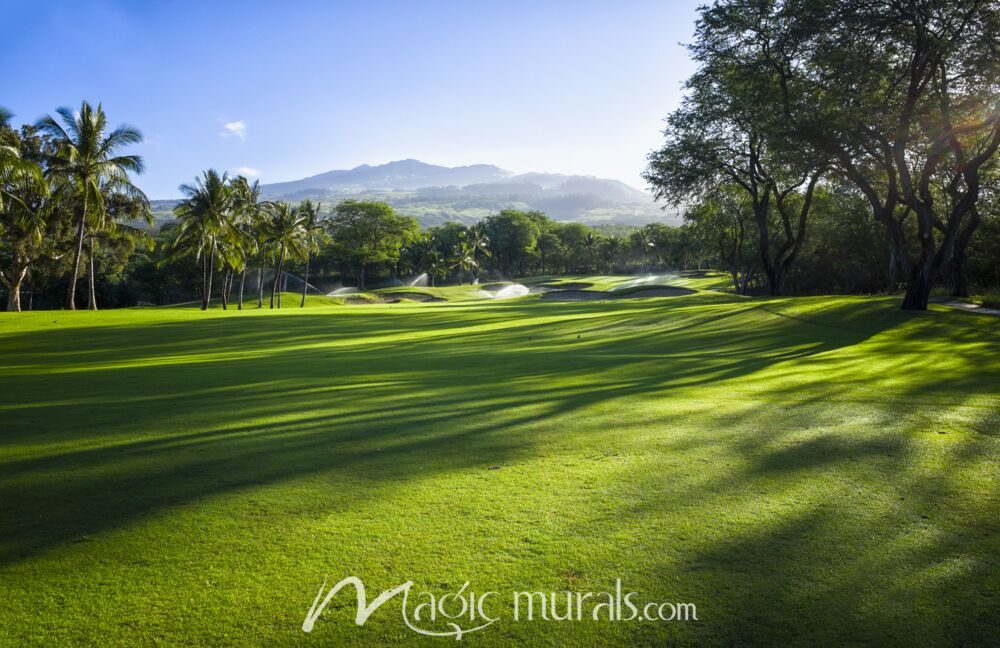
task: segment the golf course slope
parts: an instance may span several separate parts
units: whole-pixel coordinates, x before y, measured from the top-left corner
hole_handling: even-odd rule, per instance
[[[318,589],[352,575],[364,579],[368,601],[410,579],[421,592],[496,591],[494,625],[462,638],[471,645],[990,645],[1000,631],[1000,319],[934,307],[927,313],[902,313],[895,298],[827,297],[767,300],[701,292],[669,298],[566,303],[521,299],[200,312],[191,308],[0,314],[0,645],[398,645],[401,641],[452,642],[415,636],[401,621],[399,599],[390,600],[358,627],[351,587],[336,597],[307,636],[301,626]],[[509,592],[613,592],[617,578],[641,600],[696,603],[698,622],[512,621]]]

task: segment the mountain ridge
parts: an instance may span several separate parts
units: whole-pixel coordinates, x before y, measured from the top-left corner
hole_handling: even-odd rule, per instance
[[[542,210],[557,220],[592,223],[641,224],[656,221],[678,222],[677,214],[666,214],[656,204],[651,195],[617,180],[585,175],[532,172],[516,174],[491,164],[477,164],[453,167],[431,164],[410,158],[377,165],[362,164],[351,169],[332,170],[297,180],[261,185],[261,193],[264,198],[294,201],[306,199],[334,201],[350,197],[385,200],[401,213],[413,216],[426,226],[452,220],[470,223],[505,208]]]

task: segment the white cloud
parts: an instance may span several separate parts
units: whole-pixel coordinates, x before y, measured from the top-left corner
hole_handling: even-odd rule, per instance
[[[259,177],[261,173],[256,169],[251,167],[244,166],[233,169],[233,172],[238,175],[242,175],[248,178],[252,178]]]
[[[245,122],[240,120],[224,123],[225,132],[219,133],[224,137],[230,137],[234,136],[244,140],[246,139],[246,132],[247,126]]]

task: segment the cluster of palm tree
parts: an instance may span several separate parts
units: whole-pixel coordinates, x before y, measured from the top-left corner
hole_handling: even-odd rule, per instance
[[[319,205],[306,200],[295,207],[286,202],[261,201],[259,182],[250,183],[243,175],[230,179],[228,175],[209,168],[192,184],[181,185],[180,190],[184,197],[174,210],[178,224],[167,261],[180,256],[193,256],[202,266],[202,309],[207,310],[211,305],[215,272],[222,272],[220,296],[223,309],[227,309],[237,275],[239,279],[237,309],[243,309],[245,283],[249,267],[256,262],[258,307],[263,307],[265,274],[269,266],[275,271],[270,293],[270,308],[281,308],[281,287],[285,274],[285,263],[291,259],[304,261],[306,269],[300,306],[305,306],[308,284],[309,261],[324,237]]]
[[[457,242],[449,251],[446,246],[444,252],[436,234],[432,232],[424,232],[412,246],[417,255],[419,266],[426,268],[431,286],[435,286],[437,280],[446,277],[451,269],[455,271],[460,285],[464,284],[467,273],[471,273],[473,283],[479,283],[479,274],[484,260],[492,255],[490,243],[481,226],[475,225],[459,233]]]
[[[44,139],[35,160],[26,159],[15,145],[0,145],[0,216],[7,241],[13,253],[13,261],[0,275],[0,280],[8,290],[8,310],[20,310],[21,284],[46,241],[46,235],[62,221],[72,223],[73,235],[71,276],[65,308],[76,309],[76,290],[86,249],[89,282],[88,307],[96,310],[94,255],[96,248],[103,242],[125,239],[151,247],[154,243],[147,233],[129,222],[137,219],[152,223],[147,198],[132,182],[129,174],[144,171],[141,156],[123,153],[126,148],[142,141],[141,132],[126,123],[111,130],[101,105],[93,106],[84,100],[78,112],[65,107],[55,110],[58,118],[47,114],[34,125]],[[12,113],[0,107],[0,126],[6,126]],[[59,258],[66,252],[48,252],[50,257]]]
[[[463,282],[463,274],[468,271],[472,271],[474,283],[478,283],[480,270],[482,265],[480,258],[491,256],[490,243],[481,226],[476,225],[470,228],[460,236],[460,240],[453,250],[452,264],[458,271],[460,286]]]

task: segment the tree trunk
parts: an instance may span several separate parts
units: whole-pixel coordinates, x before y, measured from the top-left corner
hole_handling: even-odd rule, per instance
[[[970,296],[967,283],[967,264],[968,248],[974,233],[978,228],[981,222],[981,218],[978,209],[974,207],[970,210],[969,221],[957,236],[952,256],[951,268],[953,285],[952,296],[966,298]]]
[[[307,253],[307,257],[305,261],[305,269],[303,283],[303,287],[302,298],[300,308],[305,308],[308,285],[310,258],[311,255]]]
[[[365,291],[365,267],[366,266],[362,265],[358,276],[359,288],[361,291]]]
[[[953,282],[951,295],[955,297],[968,298],[969,294],[966,275],[966,250],[956,248],[955,255],[952,264],[952,282]]]
[[[277,305],[280,310],[280,293],[278,293],[285,251],[283,246],[282,248],[279,257],[278,263],[275,268],[275,277],[272,285],[272,289],[270,299],[270,308],[274,310],[276,301],[275,298],[277,293]]]
[[[97,310],[95,285],[95,274],[94,251],[93,239],[90,239],[88,247],[88,284],[89,288],[88,295],[88,309],[96,311]]]
[[[207,290],[208,284],[208,262],[207,255],[203,255],[202,258],[203,267],[202,276],[202,303],[201,310],[207,310],[208,306],[208,294]]]
[[[77,234],[77,243],[75,254],[72,274],[67,297],[66,308],[69,310],[75,310],[75,301],[76,285],[79,277],[80,267],[82,256],[86,225],[86,218],[88,203],[88,197],[86,189],[86,184],[84,182],[83,207]]]
[[[903,310],[918,310],[923,311],[927,310],[932,285],[933,277],[926,267],[922,264],[918,264],[914,268],[906,287],[906,290],[902,307]]]
[[[214,261],[215,243],[213,239],[210,251],[210,253],[206,259],[207,265],[207,275],[205,291],[205,296],[202,310],[206,310],[210,307],[214,272]]]
[[[221,292],[222,310],[228,310],[228,285],[230,274],[230,270],[226,269],[223,275],[223,282]]]
[[[15,266],[13,270],[10,282],[7,284],[8,290],[7,306],[6,309],[9,312],[21,312],[21,300],[20,295],[22,283],[27,273],[28,267],[26,264],[23,268],[19,269]]]
[[[259,275],[257,279],[258,305],[259,309],[263,307],[264,276],[266,268],[266,264],[261,263],[259,270]]]
[[[245,282],[247,271],[247,265],[245,264],[243,269],[241,273],[241,277],[239,286],[238,297],[238,304],[237,309],[242,310],[244,298],[244,290]]]
[[[894,245],[890,245],[889,263],[887,281],[888,283],[887,288],[889,293],[894,293],[898,285],[898,275],[897,271],[898,267],[898,262],[896,256],[896,248]]]

